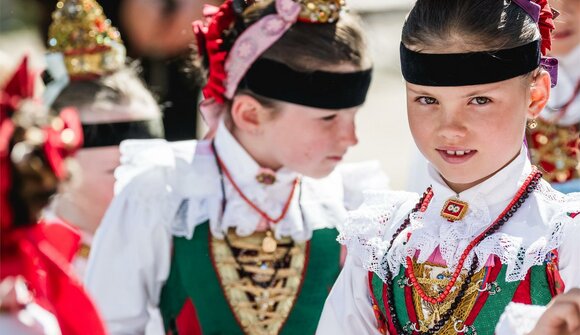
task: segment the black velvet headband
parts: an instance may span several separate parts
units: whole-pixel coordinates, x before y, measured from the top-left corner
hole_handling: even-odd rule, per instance
[[[502,81],[528,73],[537,68],[540,64],[541,55],[540,50],[540,41],[535,41],[516,48],[493,51],[450,54],[435,54],[421,53],[410,50],[401,43],[400,48],[401,65],[403,76],[407,82],[425,86],[462,86],[484,84]]]
[[[143,139],[164,138],[163,124],[161,118],[156,119],[124,122],[93,124],[82,124],[84,139],[84,148],[89,148],[111,146],[115,146],[119,145],[121,141],[128,139]]]
[[[310,73],[296,71],[284,64],[266,59],[260,59],[254,63],[240,83],[239,88],[246,88],[259,95],[269,98],[311,107],[326,109],[345,109],[359,106],[364,103],[372,77],[372,69],[363,71],[342,73],[334,72],[315,71]]]

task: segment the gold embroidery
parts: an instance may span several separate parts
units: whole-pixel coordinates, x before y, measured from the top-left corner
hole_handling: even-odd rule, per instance
[[[90,253],[91,247],[88,245],[84,243],[82,243],[77,252],[77,256],[84,259],[88,259]]]
[[[273,252],[268,253],[262,250],[262,242],[266,236],[266,232],[258,232],[246,237],[237,236],[233,229],[227,233],[227,241],[212,238],[211,251],[220,280],[227,300],[230,305],[235,316],[239,320],[245,334],[259,335],[266,334],[278,334],[291,311],[299,291],[305,264],[306,243],[293,243],[289,237],[277,241],[277,247]]]
[[[543,177],[550,182],[563,182],[580,177],[579,153],[578,149],[579,139],[577,126],[559,126],[540,119],[538,119],[536,128],[529,130],[528,139],[532,161],[533,164],[539,166],[544,172]]]
[[[413,301],[415,309],[420,326],[420,330],[424,332],[434,325],[445,312],[450,308],[453,301],[458,294],[458,290],[465,279],[467,274],[467,270],[463,269],[456,283],[448,296],[443,303],[433,305],[422,299],[413,289]],[[413,265],[417,280],[429,296],[436,296],[443,291],[452,276],[452,272],[447,268],[427,262]],[[483,269],[475,273],[461,302],[453,314],[452,320],[465,320],[471,311],[475,303],[478,293],[479,286],[484,277],[485,270]],[[437,334],[444,335],[455,335],[454,322],[447,322]]]

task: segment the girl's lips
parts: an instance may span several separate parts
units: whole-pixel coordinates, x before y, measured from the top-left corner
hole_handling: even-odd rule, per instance
[[[436,150],[440,155],[444,161],[450,164],[462,164],[466,162],[472,158],[477,152],[477,150],[450,150],[436,149]],[[457,151],[463,152],[463,154],[457,154]],[[447,151],[455,151],[455,153],[450,153]]]
[[[330,159],[330,160],[339,162],[342,161],[343,157],[344,156],[329,156],[328,159]]]

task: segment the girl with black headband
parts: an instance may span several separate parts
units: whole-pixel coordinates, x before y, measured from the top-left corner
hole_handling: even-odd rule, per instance
[[[171,144],[161,141],[126,141],[121,146],[123,164],[117,171],[119,195],[114,200],[97,232],[87,271],[86,284],[97,300],[112,334],[141,333],[149,319],[148,307],[160,308],[166,330],[174,334],[281,334],[314,333],[325,298],[340,269],[341,247],[336,243],[337,227],[345,218],[346,209],[358,205],[361,189],[367,187],[385,187],[386,181],[375,164],[335,170],[349,148],[356,144],[355,115],[365,100],[371,77],[371,70],[361,28],[353,17],[343,12],[342,1],[332,0],[293,1],[285,0],[250,2],[228,0],[220,8],[206,7],[207,22],[193,23],[197,49],[195,61],[207,75],[201,111],[211,130],[206,140]]]
[[[579,330],[580,284],[580,196],[559,194],[543,179],[541,171],[530,164],[524,140],[526,121],[536,117],[546,105],[556,64],[554,60],[542,57],[549,48],[553,14],[546,1],[513,0],[505,2],[496,0],[418,0],[404,24],[400,49],[402,70],[406,82],[409,125],[417,146],[429,162],[430,184],[422,196],[400,192],[370,193],[361,208],[351,214],[338,240],[349,248],[346,263],[326,302],[317,334],[577,334]],[[566,290],[570,293],[552,299]],[[543,306],[552,302],[547,310]]]

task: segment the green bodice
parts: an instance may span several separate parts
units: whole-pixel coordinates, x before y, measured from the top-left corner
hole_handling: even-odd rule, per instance
[[[177,320],[185,305],[190,301],[195,307],[199,324],[203,334],[223,335],[243,334],[246,324],[242,325],[239,315],[235,310],[239,306],[235,306],[236,302],[232,302],[232,296],[223,285],[224,274],[216,266],[216,255],[212,250],[212,238],[209,229],[208,222],[196,227],[192,240],[174,236],[173,245],[173,255],[170,274],[162,291],[160,306],[166,329],[174,335],[180,332]],[[336,229],[320,229],[314,231],[311,240],[303,245],[304,258],[303,271],[297,276],[298,290],[282,325],[274,334],[314,334],[326,298],[339,272],[340,245],[336,241],[337,233]],[[265,334],[270,332],[259,332]]]

